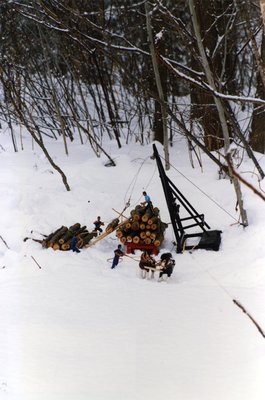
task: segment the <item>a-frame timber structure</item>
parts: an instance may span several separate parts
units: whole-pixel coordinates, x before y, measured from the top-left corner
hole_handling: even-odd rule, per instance
[[[198,249],[198,248],[218,251],[221,240],[221,231],[217,230],[210,230],[210,226],[204,221],[204,214],[199,214],[191,204],[174,184],[166,175],[158,152],[155,144],[153,144],[154,156],[156,160],[159,172],[170,217],[176,240],[176,249],[177,253],[182,253],[184,249]],[[191,245],[187,245],[187,239],[198,237],[200,238],[199,242],[195,246]],[[187,234],[186,230],[197,226],[200,228],[201,232]],[[181,218],[180,213],[181,207],[183,207],[190,216]],[[183,227],[183,222],[188,224]]]

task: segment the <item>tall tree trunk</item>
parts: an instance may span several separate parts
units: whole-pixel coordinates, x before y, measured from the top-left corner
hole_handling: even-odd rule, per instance
[[[206,9],[204,0],[195,0],[197,18],[199,22],[201,35],[204,46],[207,51],[208,62],[211,68],[217,87],[221,86],[225,83],[231,89],[233,80],[227,76],[233,75],[234,60],[233,51],[229,51],[236,48],[235,43],[231,44],[231,40],[228,34],[229,28],[231,29],[232,21],[229,19],[227,11],[231,5],[232,0],[215,0],[208,2]],[[222,129],[213,95],[202,90],[195,86],[191,86],[191,117],[202,127],[204,134],[204,142],[210,151],[217,150],[223,147],[224,143]],[[201,71],[201,58],[191,52],[191,66],[194,71]],[[233,14],[231,9],[229,13]],[[214,77],[218,77],[218,80]]]
[[[161,111],[163,131],[163,142],[165,158],[165,168],[167,171],[170,167],[169,158],[169,150],[167,126],[167,112],[166,108],[164,95],[161,78],[159,71],[157,58],[154,44],[151,24],[150,13],[150,7],[147,1],[145,3],[146,21],[148,37],[149,39],[150,49],[154,71],[157,89],[159,96]]]
[[[260,5],[263,22],[264,28],[265,30],[265,0],[260,0]]]
[[[265,153],[265,136],[264,132],[265,120],[265,106],[255,105],[253,112],[253,116],[252,120],[250,136],[250,145],[254,151],[259,152],[263,154]],[[257,66],[257,89],[256,96],[261,99],[265,99],[265,36],[264,32],[265,28],[265,25],[264,26],[262,35],[262,39],[260,53],[255,38],[249,27],[249,33],[256,62]],[[265,14],[265,0],[264,3],[264,7],[263,11]],[[263,22],[265,23],[265,18]]]
[[[208,62],[204,46],[201,37],[199,23],[197,18],[194,0],[189,0],[189,6],[191,14],[192,22],[202,63],[203,67],[208,83],[212,88],[215,92],[217,90],[216,86],[210,66]],[[224,145],[225,153],[227,154],[229,149],[230,141],[229,132],[227,122],[225,115],[225,111],[223,107],[222,103],[218,97],[214,97],[215,104],[218,111],[219,119],[221,124],[224,141]],[[241,190],[240,183],[237,177],[233,176],[230,166],[228,166],[231,179],[232,179],[234,186],[238,204],[240,211],[241,221],[243,226],[248,226],[247,214],[244,208],[242,194]]]
[[[206,147],[211,151],[217,150],[223,147],[224,143],[221,126],[213,95],[202,90],[195,86],[191,86],[191,118],[199,124],[203,131],[204,142]],[[202,2],[204,0],[196,0],[196,10],[197,18],[200,22],[200,26],[201,36],[203,36],[203,42],[208,51],[212,54],[216,45],[217,37],[216,39],[217,34],[216,30],[212,28],[210,35],[205,32],[213,26],[214,11],[214,6],[213,2],[208,3],[207,10]],[[196,57],[195,59],[193,51],[191,53],[191,68],[194,70],[201,70],[201,60]],[[211,60],[212,64],[213,60]]]

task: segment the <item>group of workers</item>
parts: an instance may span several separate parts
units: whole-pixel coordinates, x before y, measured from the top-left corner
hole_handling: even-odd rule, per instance
[[[99,234],[103,232],[102,228],[100,227],[104,225],[104,222],[101,221],[101,217],[99,215],[96,220],[93,222],[94,226],[94,232],[99,232]],[[70,247],[73,252],[80,253],[80,249],[78,247],[78,240],[77,236],[74,235],[71,240]]]
[[[159,273],[158,281],[166,280],[172,275],[173,269],[175,265],[175,261],[172,257],[172,253],[163,253],[161,256],[159,261],[156,261],[149,252],[145,250],[142,252],[139,264],[141,278],[154,278],[155,271]],[[111,269],[114,269],[118,264],[122,256],[126,255],[122,250],[122,246],[120,243],[114,251],[114,257],[113,257]],[[140,204],[153,212],[153,207],[151,199],[149,195],[143,190],[144,201]],[[96,220],[93,222],[94,226],[94,231],[100,234],[104,231],[100,228],[105,224],[101,220],[99,215]],[[79,253],[80,251],[78,247],[78,240],[76,236],[74,236],[71,241],[71,248],[73,252]]]
[[[159,272],[158,282],[165,281],[172,275],[175,264],[175,260],[172,257],[172,253],[163,253],[161,256],[159,261],[156,261],[148,251],[144,250],[141,255],[139,263],[140,275],[142,279],[147,278],[154,278],[155,272]],[[122,245],[119,244],[117,248],[114,252],[114,256],[111,269],[113,269],[117,266],[119,262],[121,257],[126,255],[122,250]]]

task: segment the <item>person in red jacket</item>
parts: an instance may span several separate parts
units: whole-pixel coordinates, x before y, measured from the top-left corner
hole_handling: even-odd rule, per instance
[[[103,229],[102,231],[101,225],[102,226],[105,224],[101,221],[101,217],[99,216],[98,216],[96,221],[94,221],[95,228],[94,229],[94,230],[100,232],[98,233],[102,233]]]

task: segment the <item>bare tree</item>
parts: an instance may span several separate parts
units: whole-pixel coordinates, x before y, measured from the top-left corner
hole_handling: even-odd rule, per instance
[[[217,91],[215,83],[211,69],[207,59],[205,48],[204,48],[201,36],[200,31],[199,23],[197,18],[195,5],[193,0],[189,0],[189,4],[193,26],[196,38],[199,51],[202,61],[202,63],[207,80],[213,91]],[[218,111],[219,118],[222,127],[222,131],[224,139],[224,146],[225,154],[228,154],[230,144],[230,140],[228,127],[224,108],[220,99],[216,97],[214,97],[215,104]],[[244,208],[242,194],[238,178],[233,175],[230,165],[228,165],[231,179],[232,179],[234,185],[238,203],[240,211],[241,219],[243,226],[248,226],[247,214]],[[229,164],[233,165],[231,159]]]
[[[146,22],[149,41],[152,60],[155,77],[161,107],[162,115],[163,139],[163,145],[165,157],[165,167],[167,171],[170,167],[169,160],[168,141],[167,118],[167,112],[166,110],[164,94],[162,86],[161,79],[158,66],[158,60],[156,54],[154,43],[150,17],[151,9],[148,2],[146,0],[145,4],[146,18]]]

